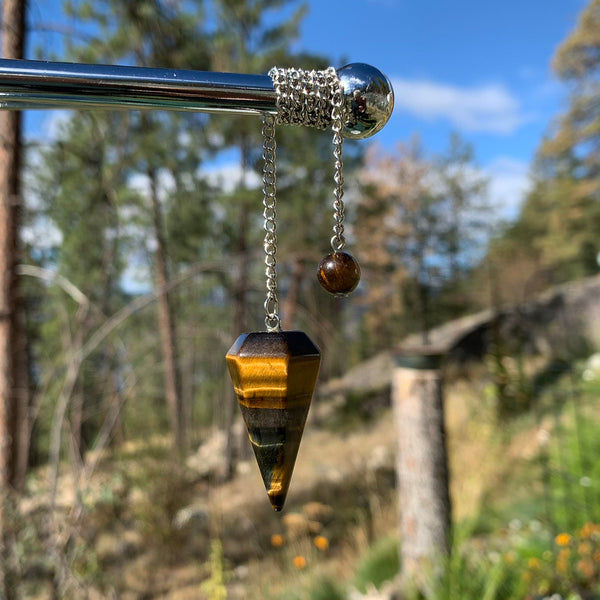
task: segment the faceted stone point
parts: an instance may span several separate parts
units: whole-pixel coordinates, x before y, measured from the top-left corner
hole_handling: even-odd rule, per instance
[[[355,258],[346,252],[336,251],[325,256],[319,264],[317,276],[320,284],[327,292],[337,296],[345,296],[352,292],[357,286],[360,280],[361,271],[358,263]]]
[[[269,499],[275,511],[279,511],[283,508],[317,378],[320,364],[320,353],[318,349],[305,333],[298,331],[280,332],[256,332],[241,334],[225,356],[238,401]]]

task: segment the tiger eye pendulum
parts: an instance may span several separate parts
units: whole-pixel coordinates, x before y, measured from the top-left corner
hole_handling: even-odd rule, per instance
[[[247,429],[249,437],[271,505],[275,511],[280,511],[284,505],[320,366],[320,352],[304,332],[298,331],[258,332],[241,334],[227,354],[226,359],[238,401]]]
[[[273,115],[265,115],[263,121],[263,146],[264,240],[266,284],[265,317],[266,332],[242,333],[225,356],[234,389],[268,496],[274,511],[281,511],[285,502],[320,366],[320,352],[306,334],[300,331],[281,331],[278,311],[276,257],[277,244],[276,227],[276,208],[275,123]]]

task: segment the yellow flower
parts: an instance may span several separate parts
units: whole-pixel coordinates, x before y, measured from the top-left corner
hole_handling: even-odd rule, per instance
[[[322,536],[316,536],[314,539],[314,543],[317,548],[321,551],[324,551],[328,550],[329,546],[329,541],[326,537]]]
[[[271,545],[274,547],[279,547],[283,546],[284,542],[284,538],[282,535],[278,534],[273,534],[271,537]]]
[[[299,555],[295,557],[294,556],[293,563],[294,567],[300,570],[304,569],[306,566],[307,562],[304,556]]]
[[[508,551],[504,556],[504,560],[506,564],[514,564],[516,561],[516,554],[512,551]]]
[[[533,569],[531,570],[538,569],[540,566],[540,562],[538,558],[534,557],[533,557],[528,560],[528,565],[529,569]]]
[[[570,534],[566,533],[561,533],[557,535],[555,539],[555,543],[559,546],[563,547],[569,545],[572,539]]]

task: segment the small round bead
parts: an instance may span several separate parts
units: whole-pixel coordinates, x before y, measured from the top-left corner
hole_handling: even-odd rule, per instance
[[[357,286],[360,280],[360,268],[358,262],[350,254],[340,251],[336,251],[329,254],[323,258],[319,265],[317,274],[320,285],[328,292],[337,296],[344,296],[352,292]]]

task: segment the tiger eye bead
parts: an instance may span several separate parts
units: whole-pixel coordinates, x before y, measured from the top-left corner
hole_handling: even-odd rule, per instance
[[[327,292],[337,296],[344,296],[352,292],[357,286],[360,280],[360,268],[358,262],[350,254],[340,251],[336,251],[325,256],[319,264],[317,276],[320,284]]]

